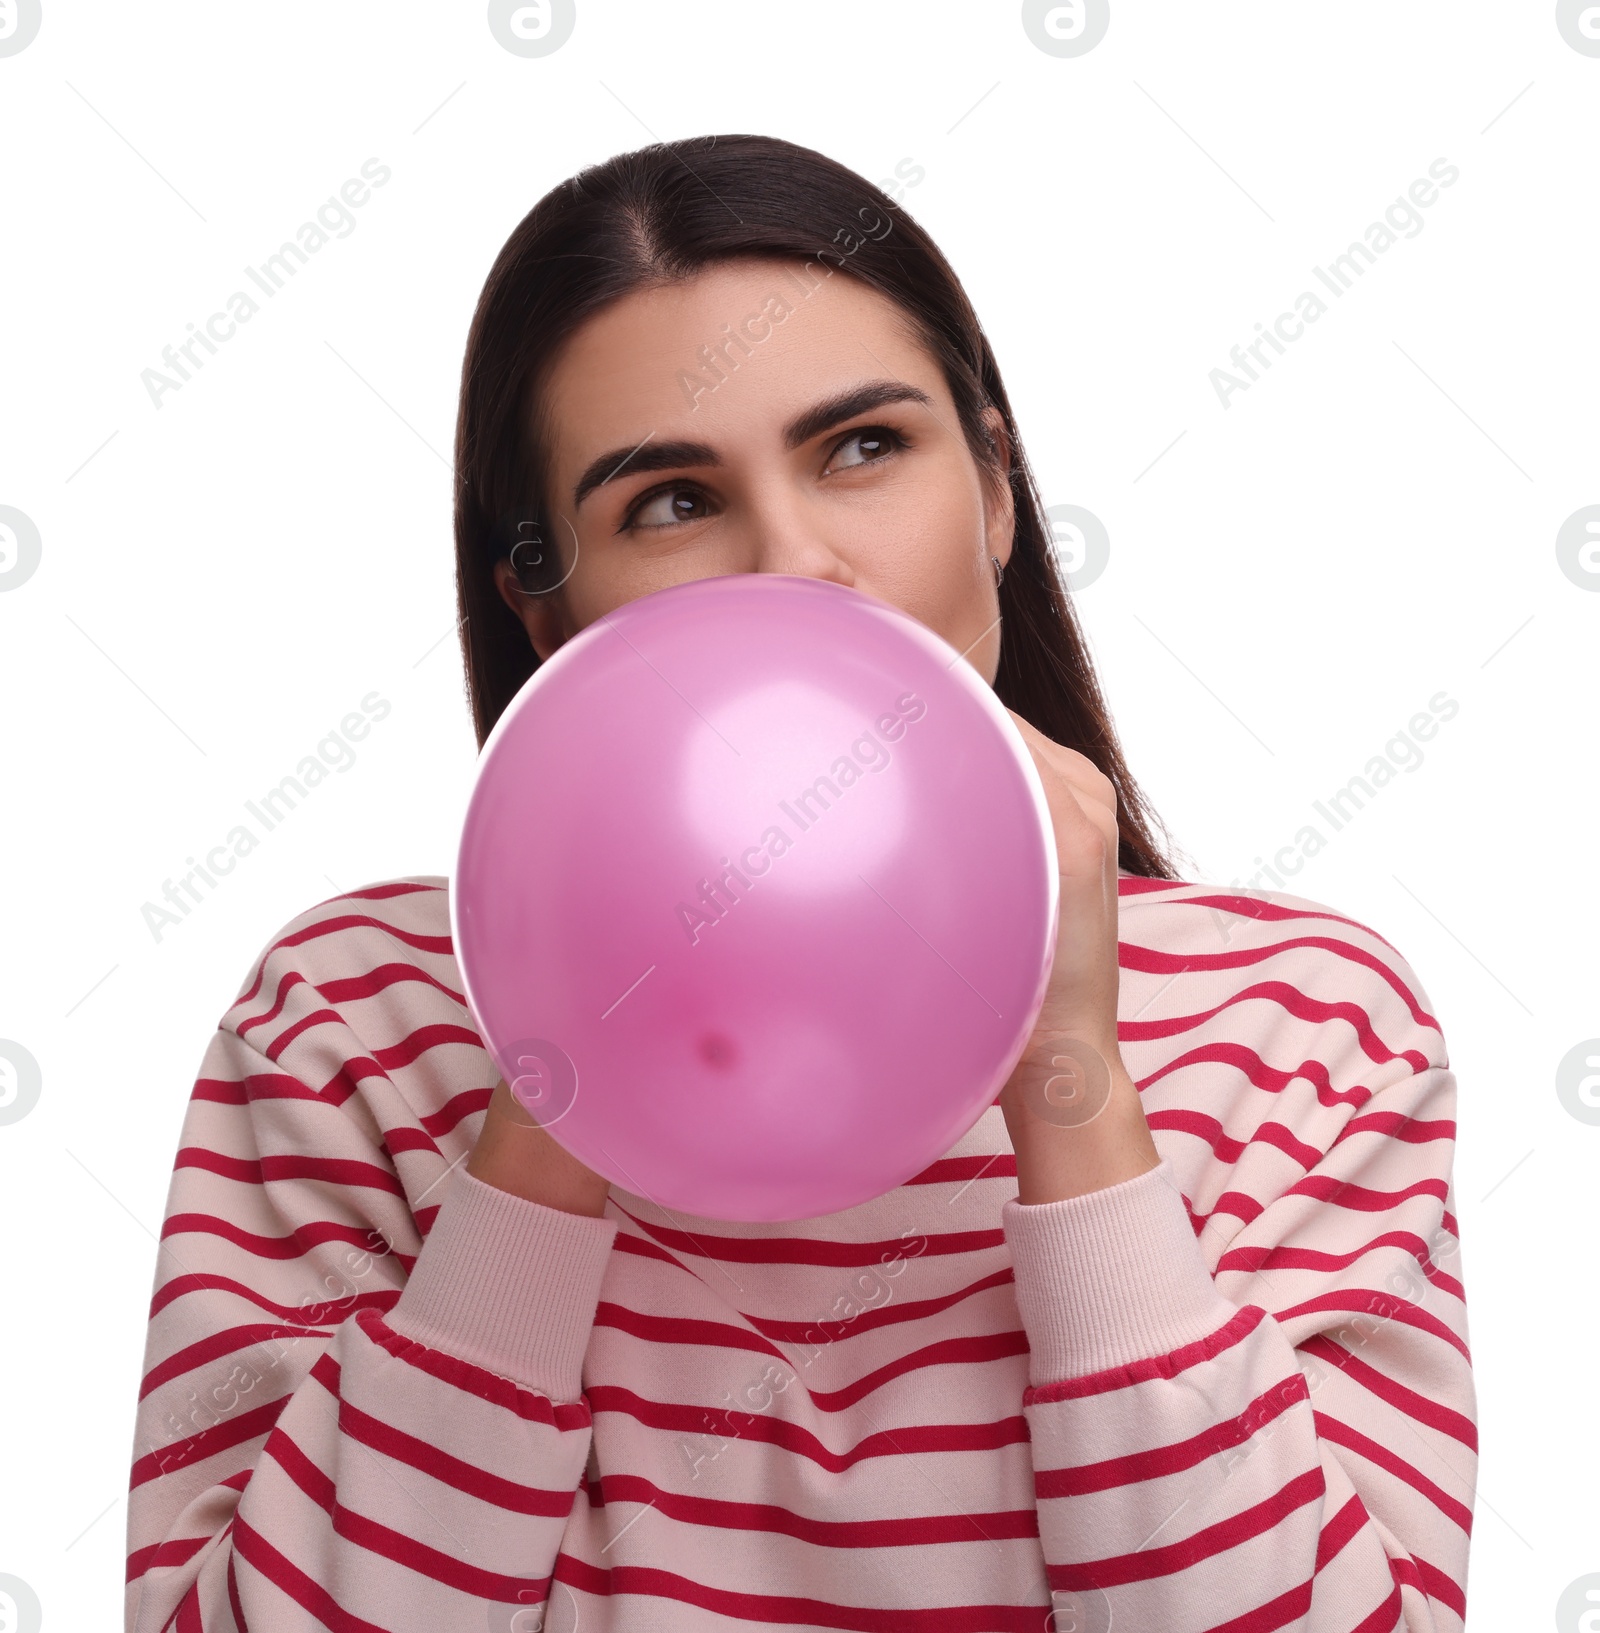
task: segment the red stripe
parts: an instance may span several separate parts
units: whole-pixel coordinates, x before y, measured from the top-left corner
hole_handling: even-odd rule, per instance
[[[1299,1020],[1319,1024],[1347,1022],[1364,1053],[1377,1065],[1403,1059],[1419,1074],[1434,1064],[1417,1050],[1392,1051],[1382,1042],[1363,1007],[1351,1001],[1316,999],[1288,982],[1265,980],[1235,991],[1207,1010],[1145,1022],[1119,1023],[1118,1036],[1141,1041],[1170,1038],[1192,1031],[1238,1005],[1260,1001],[1272,1003]],[[1179,969],[1188,969],[1196,955],[1186,954],[1174,959]],[[1418,1024],[1433,1024],[1429,1018],[1414,1010]]]
[[[252,1042],[247,1035],[251,1031],[278,1019],[284,1010],[288,995],[298,986],[305,985],[315,992],[317,986],[298,971],[290,970],[279,977],[274,999],[270,1007],[263,1013],[240,1021],[234,1029],[240,1037]],[[279,943],[275,943],[266,951],[256,973],[258,982],[265,973],[266,959]]]
[[[1464,1622],[1466,1607],[1465,1595],[1461,1586],[1451,1577],[1421,1557],[1413,1555],[1417,1574],[1427,1594],[1456,1613]]]
[[[387,1075],[377,1062],[365,1056],[354,1056],[344,1060],[333,1077],[324,1082],[319,1091],[320,1098],[332,1106],[341,1107],[353,1096],[359,1094],[368,1078],[376,1079],[387,1085]]]
[[[1183,889],[1196,888],[1191,882],[1148,878],[1143,876],[1126,876],[1118,874],[1118,895],[1134,897],[1163,892],[1170,893]]]
[[[837,1390],[825,1391],[814,1387],[808,1390],[808,1401],[815,1408],[825,1411],[843,1411],[896,1379],[941,1366],[950,1366],[966,1369],[988,1362],[1029,1353],[1028,1339],[1022,1329],[1007,1332],[982,1334],[937,1341],[896,1357]],[[975,1382],[969,1378],[967,1382],[976,1388]]]
[[[159,1386],[215,1359],[247,1350],[270,1339],[281,1338],[293,1339],[310,1338],[325,1342],[328,1335],[321,1330],[277,1324],[262,1324],[217,1330],[183,1349],[175,1352],[151,1368],[141,1381],[137,1398],[142,1399]]]
[[[340,1012],[330,1007],[318,1007],[310,1010],[276,1033],[264,1034],[261,1040],[250,1040],[268,1058],[276,1061],[288,1045],[305,1032],[325,1024],[330,1024],[343,1030],[348,1026]],[[261,1017],[255,1021],[242,1023],[239,1029],[242,1036],[247,1026],[259,1025],[268,1020],[277,1018],[275,1014]],[[295,975],[289,985],[304,982],[304,977]]]
[[[880,1609],[796,1596],[765,1595],[714,1588],[664,1570],[641,1566],[616,1566],[606,1570],[562,1553],[557,1559],[553,1580],[601,1597],[628,1595],[683,1603],[742,1622],[842,1629],[849,1633],[902,1633],[913,1625],[918,1633],[1040,1633],[1049,1609],[1039,1606],[976,1605]]]
[[[1175,1057],[1147,1077],[1135,1081],[1141,1093],[1173,1073],[1192,1066],[1224,1066],[1243,1075],[1252,1086],[1267,1093],[1280,1093],[1297,1080],[1309,1081],[1323,1107],[1364,1106],[1376,1091],[1360,1085],[1341,1090],[1333,1088],[1326,1064],[1316,1060],[1303,1060],[1291,1069],[1281,1069],[1268,1064],[1252,1049],[1241,1043],[1219,1040],[1196,1045]],[[1132,1023],[1120,1023],[1119,1039],[1128,1040]]]
[[[1369,1391],[1411,1418],[1455,1439],[1475,1452],[1479,1449],[1475,1423],[1463,1414],[1426,1397],[1395,1380],[1322,1334],[1314,1334],[1299,1346],[1308,1353],[1328,1361]]]
[[[779,1235],[745,1238],[702,1229],[693,1233],[657,1226],[638,1217],[617,1203],[624,1215],[660,1244],[685,1257],[740,1263],[852,1267],[877,1264],[900,1257],[984,1252],[1004,1245],[1004,1229],[940,1233],[917,1237],[856,1242],[830,1240],[823,1236]],[[911,1252],[918,1242],[926,1242],[926,1248]]]
[[[319,978],[316,983],[317,990],[327,1002],[336,1004],[354,1000],[366,1000],[402,984],[411,983],[431,988],[461,1007],[466,1008],[466,995],[451,987],[418,964],[391,962],[372,967],[356,975]]]
[[[1320,1573],[1331,1559],[1337,1556],[1367,1522],[1368,1516],[1359,1494],[1353,1494],[1341,1509],[1324,1526],[1319,1538],[1315,1567],[1316,1573]]]
[[[424,1127],[400,1127],[388,1128],[384,1134],[385,1145],[391,1156],[404,1152],[424,1151],[444,1161],[444,1156],[437,1142]]]
[[[806,1389],[807,1404],[820,1412],[842,1412],[894,1380],[939,1366],[955,1366],[965,1368],[1028,1353],[1028,1342],[1024,1330],[1016,1329],[999,1333],[983,1333],[941,1340],[901,1354],[835,1390],[824,1390],[813,1385]],[[807,1362],[796,1363],[778,1352],[762,1348],[756,1352],[771,1355],[785,1370],[800,1374]]]
[[[412,1064],[432,1048],[465,1044],[481,1050],[484,1042],[472,1027],[452,1023],[436,1022],[419,1026],[391,1045],[375,1051],[369,1056],[346,1059],[344,1069],[347,1073],[353,1065],[363,1063],[374,1068],[372,1075],[387,1075],[397,1069]],[[324,1024],[333,1024],[344,1030],[349,1026],[345,1017],[332,1008],[319,1008],[308,1013],[258,1047],[270,1059],[277,1060],[292,1042],[304,1033]]]
[[[1348,1314],[1356,1321],[1395,1320],[1441,1339],[1456,1349],[1470,1362],[1470,1355],[1465,1341],[1442,1322],[1416,1306],[1402,1303],[1392,1295],[1374,1290],[1342,1289],[1301,1302],[1274,1313],[1281,1325],[1305,1314],[1333,1311]],[[1358,1305],[1354,1299],[1365,1300]]]
[[[963,1182],[978,1179],[1016,1178],[1016,1154],[1010,1150],[986,1155],[948,1156],[937,1159],[926,1168],[902,1183],[907,1185]],[[998,1098],[991,1104],[1000,1104]]]
[[[1390,1245],[1404,1249],[1418,1263],[1418,1273],[1443,1290],[1458,1298],[1464,1298],[1464,1290],[1459,1282],[1429,1262],[1427,1242],[1410,1231],[1390,1231],[1382,1234],[1347,1252],[1334,1253],[1302,1248],[1256,1246],[1233,1249],[1223,1254],[1214,1273],[1279,1269],[1335,1270],[1345,1268],[1368,1253]]]
[[[1393,1583],[1384,1601],[1354,1629],[1351,1633],[1398,1633],[1403,1621],[1403,1601],[1398,1583]]]
[[[281,1017],[289,1003],[289,996],[299,985],[322,999],[322,990],[316,981],[307,980],[298,970],[286,970],[278,979],[278,989],[273,995],[273,1005],[271,1009],[240,1023],[237,1034],[241,1037],[259,1026],[267,1026]]]
[[[1351,1450],[1427,1497],[1438,1509],[1467,1533],[1471,1532],[1472,1518],[1471,1510],[1423,1475],[1412,1465],[1387,1448],[1338,1419],[1322,1413],[1314,1413],[1314,1420],[1319,1434],[1322,1438]]]
[[[328,1514],[334,1534],[370,1554],[385,1559],[458,1592],[495,1600],[512,1600],[515,1593],[527,1585],[526,1580],[474,1566],[340,1503],[334,1482],[279,1425],[267,1441],[261,1456],[276,1463],[296,1487]]]
[[[1418,1196],[1431,1196],[1443,1201],[1447,1195],[1446,1180],[1434,1178],[1420,1180],[1397,1191],[1380,1191],[1326,1175],[1312,1174],[1292,1185],[1282,1194],[1286,1196],[1303,1195],[1353,1211],[1380,1212],[1395,1208]]]
[[[126,1581],[131,1582],[153,1568],[170,1568],[184,1564],[208,1545],[212,1539],[210,1535],[186,1538],[169,1539],[134,1550],[128,1557],[126,1569]]]
[[[237,1633],[249,1633],[249,1627],[244,1615],[237,1579],[236,1567],[237,1549],[236,1545],[228,1549],[227,1583],[230,1608],[235,1622]]]
[[[1140,1360],[1123,1366],[1025,1389],[1023,1406],[1048,1404],[1055,1401],[1082,1398],[1157,1379],[1169,1379],[1194,1366],[1210,1360],[1244,1340],[1263,1319],[1265,1312],[1257,1306],[1245,1306],[1223,1326],[1205,1339],[1180,1347],[1166,1355]]]
[[[198,1077],[190,1099],[240,1107],[269,1100],[300,1100],[323,1104],[323,1097],[286,1071],[246,1073],[236,1079]],[[244,1045],[253,1054],[253,1046]]]
[[[131,1471],[130,1490],[168,1473],[184,1468],[270,1432],[290,1396],[285,1396],[231,1417],[193,1435],[178,1439],[136,1460]]]
[[[228,1221],[206,1213],[170,1214],[162,1226],[161,1239],[188,1233],[195,1233],[219,1236],[262,1259],[277,1260],[295,1259],[330,1241],[343,1242],[373,1254],[372,1231],[327,1221],[314,1221],[296,1226],[289,1236],[267,1237],[243,1230]],[[408,1272],[415,1258],[391,1247],[388,1253],[376,1256],[391,1256]]]
[[[1418,1025],[1440,1033],[1438,1020],[1423,1009],[1409,985],[1382,958],[1347,941],[1327,936],[1306,935],[1290,937],[1263,945],[1214,954],[1201,953],[1186,949],[1180,953],[1169,953],[1132,942],[1118,942],[1119,964],[1125,968],[1166,975],[1247,968],[1282,955],[1292,955],[1305,948],[1330,953],[1343,962],[1355,964],[1378,975],[1403,1002]]]
[[[1385,1111],[1372,1111],[1353,1118],[1331,1143],[1335,1145],[1359,1133],[1376,1133],[1409,1144],[1424,1144],[1439,1140],[1454,1140],[1458,1127],[1452,1119],[1420,1120],[1397,1112]]]
[[[1422,1596],[1426,1598],[1426,1591],[1423,1587],[1415,1565],[1409,1556],[1389,1556],[1389,1563],[1391,1574],[1396,1584],[1402,1588],[1408,1587]]]
[[[693,1274],[680,1260],[653,1241],[625,1230],[619,1230],[613,1245],[613,1252],[627,1253],[636,1257],[668,1265],[675,1271],[684,1274]],[[611,1200],[615,1201],[614,1193]]]
[[[624,1331],[653,1343],[706,1345],[747,1350],[793,1364],[789,1357],[774,1346],[781,1344],[819,1346],[903,1322],[926,1319],[994,1287],[1013,1284],[1014,1274],[1009,1266],[937,1298],[864,1307],[856,1318],[819,1318],[809,1321],[782,1320],[751,1315],[747,1319],[760,1338],[745,1328],[706,1319],[672,1317],[636,1311],[605,1299],[596,1304],[596,1324]],[[618,1234],[616,1244],[630,1239]]]
[[[341,1320],[359,1309],[369,1307],[383,1311],[390,1309],[399,1298],[401,1288],[387,1287],[302,1306],[288,1306],[277,1303],[255,1289],[232,1278],[208,1274],[185,1274],[173,1278],[160,1286],[153,1295],[150,1311],[151,1318],[179,1298],[210,1291],[226,1293],[281,1319],[297,1318],[312,1325]]]
[[[421,1125],[435,1140],[447,1138],[467,1117],[486,1110],[492,1096],[493,1085],[457,1093],[438,1110],[420,1118]]]
[[[1264,1211],[1264,1205],[1255,1197],[1243,1192],[1228,1190],[1219,1195],[1210,1211],[1202,1217],[1202,1227],[1217,1215],[1226,1215],[1238,1218],[1245,1224],[1253,1223]]]
[[[1014,1283],[1014,1272],[1009,1265],[938,1297],[898,1302],[887,1301],[879,1307],[865,1308],[853,1319],[786,1320],[753,1315],[743,1317],[762,1334],[777,1344],[813,1344],[820,1340],[831,1342],[906,1321],[927,1319],[993,1288]],[[873,1271],[890,1284],[902,1272],[875,1266]],[[616,1305],[603,1304],[600,1308],[619,1309]],[[740,1329],[727,1329],[730,1335]],[[854,1288],[847,1290],[854,1298]]]
[[[423,951],[452,954],[453,950],[449,936],[426,936],[404,929],[389,921],[363,914],[350,913],[337,915],[287,932],[271,943],[263,952],[258,962],[253,983],[241,994],[232,1007],[237,1008],[258,996],[271,954],[281,948],[298,946],[353,927],[375,928],[399,942]],[[387,889],[382,894],[350,893],[372,900],[426,891],[438,891],[441,887],[416,885]],[[330,901],[346,899],[338,896]]]
[[[235,1526],[235,1551],[282,1592],[334,1633],[390,1633],[378,1624],[369,1622],[344,1609],[324,1588],[296,1566],[242,1519]]]
[[[341,1371],[330,1355],[323,1355],[309,1373],[336,1400],[340,1433],[380,1454],[418,1469],[433,1479],[513,1514],[565,1518],[571,1511],[573,1490],[554,1491],[509,1480],[445,1452],[438,1446],[385,1423],[339,1397]]]
[[[1301,919],[1325,920],[1359,930],[1390,948],[1397,958],[1401,957],[1397,949],[1369,926],[1343,915],[1306,906],[1293,906],[1272,901],[1266,896],[1252,894],[1236,895],[1197,883],[1193,888],[1210,890],[1210,894],[1178,899],[1181,905],[1221,909],[1242,917],[1269,923]]]
[[[782,1342],[810,1346],[813,1351],[894,1322],[925,1319],[933,1311],[946,1309],[971,1293],[965,1290],[945,1298],[863,1311],[855,1321],[761,1322],[763,1337],[720,1321],[644,1314],[607,1300],[597,1303],[595,1325],[628,1333],[651,1344],[686,1345],[763,1355],[798,1373],[809,1364],[810,1356],[797,1361],[763,1338],[769,1324],[794,1329]],[[978,1332],[947,1339],[904,1352],[837,1392],[810,1392],[810,1401],[822,1410],[837,1410],[906,1372],[944,1364],[970,1364],[1027,1352],[1027,1334],[1019,1328],[1000,1332]],[[1013,1274],[1008,1270],[984,1279],[983,1287],[1012,1282]]]
[[[178,1607],[174,1617],[177,1633],[205,1633],[202,1620],[199,1602],[200,1594],[198,1580],[184,1596]]]
[[[1179,1542],[1153,1549],[1140,1549],[1134,1553],[1075,1564],[1046,1564],[1051,1590],[1081,1591],[1147,1581],[1181,1572],[1266,1533],[1302,1507],[1320,1501],[1326,1487],[1320,1465],[1292,1479],[1274,1495],[1221,1522],[1208,1526]]]
[[[396,1174],[360,1160],[319,1157],[297,1153],[250,1159],[229,1156],[198,1146],[180,1147],[173,1167],[201,1169],[242,1183],[259,1184],[298,1179],[311,1179],[334,1186],[382,1190],[405,1201],[406,1193]]]
[[[1035,1494],[1038,1500],[1085,1495],[1182,1472],[1227,1449],[1244,1444],[1297,1403],[1310,1401],[1305,1377],[1297,1371],[1255,1398],[1241,1413],[1184,1440],[1139,1452],[1124,1453],[1097,1463],[1040,1469],[1036,1458],[1045,1448],[1036,1447]]]
[[[613,1503],[651,1504],[662,1515],[689,1525],[761,1535],[788,1536],[818,1547],[838,1549],[968,1545],[976,1541],[1038,1538],[1038,1518],[1035,1508],[918,1515],[869,1520],[832,1520],[801,1513],[780,1504],[696,1497],[663,1488],[643,1476],[606,1473],[584,1487],[592,1506],[600,1510]]]
[[[608,1412],[624,1416],[646,1427],[676,1433],[770,1445],[832,1473],[840,1473],[872,1457],[905,1457],[924,1452],[991,1451],[1010,1445],[1027,1445],[1031,1437],[1024,1414],[983,1422],[915,1424],[870,1433],[845,1450],[836,1452],[801,1424],[764,1411],[652,1400],[620,1385],[589,1384],[583,1395],[596,1419]],[[789,1477],[785,1471],[774,1471],[772,1480]]]
[[[1249,1147],[1257,1144],[1275,1147],[1309,1170],[1322,1159],[1323,1153],[1315,1147],[1300,1140],[1284,1125],[1269,1121],[1261,1123],[1246,1141],[1227,1135],[1216,1118],[1197,1111],[1175,1108],[1147,1111],[1146,1120],[1151,1129],[1172,1129],[1202,1139],[1220,1160],[1236,1164]]]
[[[417,1027],[395,1043],[374,1052],[374,1056],[387,1073],[411,1064],[431,1049],[448,1045],[464,1044],[481,1051],[485,1046],[477,1031],[469,1025],[439,1022]]]
[[[1205,1633],[1270,1633],[1304,1617],[1311,1605],[1313,1582],[1309,1580],[1280,1595],[1266,1604],[1209,1628]]]

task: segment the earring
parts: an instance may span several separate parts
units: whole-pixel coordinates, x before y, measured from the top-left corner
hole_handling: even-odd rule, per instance
[[[991,555],[991,560],[995,568],[996,586],[997,589],[1001,586],[1004,568],[998,557]]]

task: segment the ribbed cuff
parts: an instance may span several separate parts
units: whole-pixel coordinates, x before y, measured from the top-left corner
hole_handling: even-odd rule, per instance
[[[1238,1314],[1238,1308],[1218,1293],[1195,1236],[1170,1165],[1164,1162],[1145,1174],[1105,1189],[1054,1202],[1024,1205],[1014,1197],[1001,1205],[1002,1226],[1013,1264],[1015,1294],[1031,1350],[1030,1382],[1035,1388],[1164,1355],[1210,1336]]]
[[[581,1366],[593,1326],[602,1279],[619,1225],[616,1220],[572,1213],[518,1197],[480,1180],[462,1168],[454,1174],[409,1278],[386,1320],[400,1334],[512,1379],[559,1402],[574,1402],[581,1396]]]

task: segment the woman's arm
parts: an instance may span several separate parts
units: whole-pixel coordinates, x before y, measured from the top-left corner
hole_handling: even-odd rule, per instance
[[[1195,1012],[1143,1023],[1148,1033],[1184,1038],[1184,1053],[1160,1075],[1185,1086],[1164,1124],[1210,1145],[1209,1220],[1197,1221],[1156,1148],[1142,1095],[1120,1057],[1120,905],[1115,789],[1083,756],[1053,743],[1013,713],[1039,769],[1051,810],[1060,872],[1060,923],[1048,989],[1034,1033],[1000,1098],[1016,1152],[1019,1193],[1001,1212],[1032,1362],[1023,1403],[1031,1434],[1040,1531],[1059,1633],[1101,1633],[1110,1625],[1177,1632],[1438,1633],[1461,1626],[1476,1466],[1475,1405],[1462,1285],[1438,1264],[1457,1250],[1450,1201],[1456,1087],[1437,1024],[1418,1002],[1415,974],[1381,937],[1308,903],[1250,903],[1258,929],[1308,913],[1311,933],[1213,950],[1188,939],[1180,950],[1129,947],[1133,962],[1194,994]],[[1216,1221],[1214,1266],[1194,1232]],[[1239,911],[1223,897],[1190,912]]]
[[[313,1618],[339,1627],[402,1630],[484,1625],[489,1605],[540,1606],[592,1438],[579,1372],[617,1224],[596,1216],[580,1175],[561,1174],[550,1205],[493,1184],[518,1136],[488,1117],[481,1173],[441,1171],[437,1192],[412,1204],[395,1172],[394,1152],[436,1148],[427,1126],[379,1129],[349,1079],[382,1070],[356,1046],[349,1072],[318,1090],[285,1070],[232,1030],[220,1029],[209,1044],[185,1119],[162,1236],[137,1420],[129,1505],[126,1627],[132,1632],[238,1625],[262,1632]]]
[[[603,1216],[610,1184],[560,1146],[515,1098],[502,1077],[491,1096],[484,1123],[466,1165],[467,1172],[507,1193],[559,1209],[595,1217]]]
[[[1476,1464],[1475,1404],[1461,1282],[1438,1266],[1457,1252],[1449,1201],[1456,1083],[1448,1066],[1432,1063],[1371,1096],[1321,1151],[1279,1125],[1251,1152],[1255,1182],[1224,1191],[1213,1211],[1246,1220],[1211,1273],[1168,1163],[1122,1183],[1049,1202],[1005,1204],[1003,1219],[1032,1360],[1023,1406],[1031,1431],[1039,1523],[1059,1629],[1298,1630],[1302,1633],[1435,1633],[1461,1627]],[[1291,1166],[1293,1177],[1261,1206],[1259,1174]]]

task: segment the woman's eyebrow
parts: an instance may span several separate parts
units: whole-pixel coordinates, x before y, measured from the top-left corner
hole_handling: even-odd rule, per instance
[[[723,462],[710,444],[685,440],[654,442],[648,437],[633,447],[620,447],[599,455],[587,465],[574,487],[573,508],[577,509],[591,491],[621,477],[686,466],[718,466]],[[841,390],[804,410],[785,425],[783,435],[785,448],[791,451],[840,422],[889,404],[909,401],[931,406],[930,394],[907,382],[880,378]]]

